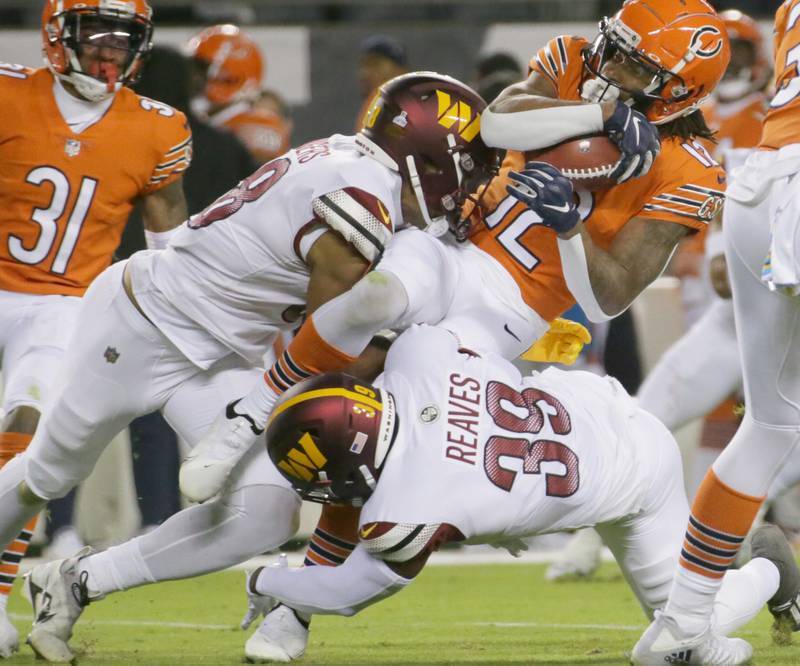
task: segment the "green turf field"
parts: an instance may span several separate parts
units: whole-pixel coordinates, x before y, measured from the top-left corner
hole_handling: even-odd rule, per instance
[[[429,567],[409,589],[353,618],[319,617],[314,620],[310,645],[303,664],[626,664],[626,656],[645,625],[642,614],[613,564],[604,565],[600,576],[591,583],[548,583],[543,580],[544,566],[511,564],[439,567]],[[243,572],[227,572],[198,579],[151,586],[110,597],[88,608],[76,629],[73,644],[81,651],[80,664],[241,664],[246,633],[237,628],[244,609]],[[757,664],[800,664],[800,635],[795,646],[771,647],[768,631],[770,616],[765,611],[741,633],[756,646]],[[27,603],[15,592],[9,609],[14,615],[28,612]],[[32,651],[24,645],[19,655],[3,664],[34,663]],[[29,625],[21,618],[16,622],[23,632]]]

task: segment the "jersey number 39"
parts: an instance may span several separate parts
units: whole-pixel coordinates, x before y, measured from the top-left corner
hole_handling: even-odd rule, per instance
[[[545,473],[546,495],[554,497],[569,497],[578,491],[580,481],[578,456],[566,445],[552,440],[493,436],[485,443],[484,460],[484,469],[490,481],[499,488],[510,492],[517,476],[517,472],[502,465],[502,457],[522,459],[522,473],[539,475],[543,462],[559,462],[566,468],[563,474]],[[546,417],[553,434],[566,436],[572,429],[569,415],[561,403],[546,392],[531,388],[519,392],[504,384],[493,381],[486,386],[487,409],[496,426],[514,433],[536,435],[544,429]],[[540,401],[555,412],[546,414],[540,406]],[[514,411],[504,408],[503,402],[507,403]]]

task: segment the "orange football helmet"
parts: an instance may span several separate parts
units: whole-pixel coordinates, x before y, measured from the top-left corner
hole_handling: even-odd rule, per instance
[[[234,25],[226,24],[208,27],[189,41],[188,48],[190,56],[207,67],[205,95],[209,102],[216,105],[226,105],[243,99],[252,100],[258,96],[264,71],[264,63],[259,49],[255,42]]]
[[[140,72],[142,64],[152,47],[152,10],[146,0],[46,0],[42,16],[42,30],[43,50],[47,65],[57,77],[72,84],[79,94],[92,102],[108,98],[123,86],[135,82]]]
[[[720,13],[731,42],[732,54],[731,60],[723,78],[717,88],[717,95],[721,101],[734,101],[754,91],[762,90],[768,83],[772,71],[766,54],[763,36],[756,22],[749,16],[738,10],[726,10]]]
[[[630,95],[636,108],[644,113],[652,123],[661,124],[694,111],[714,89],[723,76],[730,58],[730,44],[723,21],[710,5],[702,0],[628,0],[614,16],[601,20],[599,34],[593,43],[583,51],[583,60],[588,73],[606,84]],[[650,77],[650,83],[639,90],[629,89],[603,72],[604,65],[613,57],[623,57]]]

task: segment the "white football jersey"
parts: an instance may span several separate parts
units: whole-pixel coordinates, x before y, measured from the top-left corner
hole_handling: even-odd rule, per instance
[[[298,325],[304,312],[310,272],[304,260],[314,241],[329,228],[338,232],[371,262],[377,261],[400,219],[401,176],[359,152],[351,136],[336,135],[298,147],[266,164],[202,212],[192,217],[163,251],[137,253],[130,261],[134,292],[143,311],[188,358],[204,369],[232,351],[257,365],[279,331]]]
[[[384,373],[376,383],[395,396],[399,429],[376,488],[361,512],[361,542],[369,552],[388,560],[405,561],[450,539],[509,546],[525,536],[606,522],[637,513],[655,477],[658,457],[649,452],[648,441],[636,442],[626,435],[627,425],[639,410],[635,402],[615,380],[583,372],[552,369],[524,378],[512,364],[496,355],[479,356],[458,348],[454,336],[440,327],[415,326],[399,337],[388,354]]]

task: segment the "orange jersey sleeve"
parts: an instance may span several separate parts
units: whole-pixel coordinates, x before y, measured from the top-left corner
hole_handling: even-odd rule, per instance
[[[609,249],[620,230],[634,217],[649,218],[682,225],[701,232],[723,204],[725,173],[699,142],[671,139],[662,142],[662,150],[648,174],[601,192],[577,191],[581,217],[594,242],[603,249]],[[523,168],[525,160],[523,153],[508,151],[499,176],[491,182],[484,198],[487,210],[482,223],[470,240],[502,264],[519,285],[524,301],[549,322],[571,307],[575,302],[565,283],[555,232],[541,224],[540,219],[523,204],[507,194],[508,171]],[[555,38],[531,60],[532,69],[551,77],[561,99],[580,99],[579,91],[582,69],[580,51],[586,41],[575,38]],[[563,39],[565,58],[556,57],[555,52],[562,54],[558,39]]]
[[[539,73],[549,79],[556,87],[559,99],[570,100],[580,100],[580,86],[583,69],[581,52],[588,43],[584,38],[562,35],[552,39],[534,55],[529,64],[530,71]]]
[[[170,107],[138,96],[129,89],[121,89],[102,119],[76,135],[64,121],[54,99],[52,75],[46,68],[34,71],[0,67],[0,103],[6,112],[0,127],[0,246],[0,290],[39,294],[81,295],[96,275],[109,265],[134,202],[178,179],[188,166],[191,155],[191,139],[185,117]]]
[[[224,126],[235,134],[258,162],[267,162],[285,153],[290,147],[290,127],[286,120],[276,114],[265,111],[252,109],[234,116],[225,122]]]
[[[764,123],[760,147],[768,149],[777,149],[785,145],[800,142],[800,0],[785,0],[776,13],[774,25],[774,50],[775,74],[773,82],[775,93],[770,102],[768,111]]]

